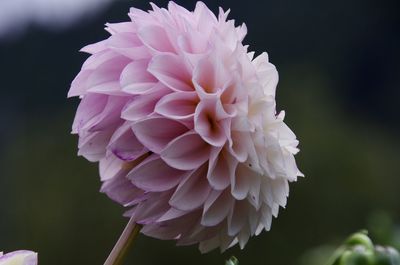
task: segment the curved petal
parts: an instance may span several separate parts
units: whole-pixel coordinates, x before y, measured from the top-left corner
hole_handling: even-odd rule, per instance
[[[183,170],[187,170],[196,169],[208,160],[210,152],[210,147],[197,133],[193,131],[189,131],[173,140],[162,150],[161,155],[162,158],[166,163],[175,168]]]
[[[194,92],[176,92],[165,96],[158,102],[155,108],[155,112],[166,117],[179,120],[183,119],[187,119],[193,117],[195,112],[196,107],[199,101],[197,94]]]
[[[157,220],[157,222],[169,221],[170,220],[178,218],[187,214],[191,212],[179,210],[175,208],[170,208],[166,213]]]
[[[206,177],[207,169],[205,164],[196,170],[195,170],[182,181],[179,185],[169,201],[170,205],[180,210],[185,211],[191,211],[200,207],[204,203],[208,196],[212,188],[208,184]]]
[[[263,87],[265,95],[270,95],[274,97],[275,97],[276,89],[277,84],[279,79],[277,70],[273,64],[269,63],[268,54],[264,52],[254,59],[252,62],[257,71],[257,75]]]
[[[106,181],[113,178],[120,172],[123,167],[123,161],[121,160],[116,156],[112,154],[107,154],[106,156],[99,161],[99,169],[100,177],[101,181]]]
[[[216,17],[210,10],[203,2],[200,1],[196,3],[196,6],[194,11],[194,15],[197,21],[199,29],[199,31],[208,36],[215,27],[218,22]]]
[[[214,189],[219,190],[223,190],[228,187],[231,183],[231,179],[234,178],[235,171],[238,161],[232,157],[229,153],[224,150],[214,148],[211,152],[208,172],[207,177],[210,184]]]
[[[197,91],[201,94],[208,95],[206,94],[212,95],[222,93],[222,89],[228,85],[232,81],[229,73],[223,64],[222,60],[220,59],[220,55],[216,52],[212,52],[206,57],[200,60],[196,66],[193,73],[193,83],[195,86]]]
[[[106,46],[107,40],[102,40],[104,41],[99,41],[99,42],[87,45],[79,50],[82,52],[89,53],[89,54],[93,54],[101,52],[105,50],[106,50],[107,47]]]
[[[140,39],[146,46],[155,51],[164,52],[170,52],[174,53],[176,51],[175,50],[165,30],[165,29],[160,26],[152,25],[140,28],[138,35]]]
[[[242,200],[246,198],[250,190],[253,176],[254,172],[242,163],[241,163],[237,166],[236,171],[231,180],[231,192],[234,197],[238,200]]]
[[[191,79],[191,75],[188,70],[185,64],[179,56],[171,54],[161,54],[154,57],[149,64],[148,71],[154,75],[158,80],[168,87],[176,91],[194,91],[193,85]]]
[[[90,120],[83,126],[81,128],[82,130],[86,130],[90,132],[103,131],[108,130],[112,130],[122,123],[120,116],[121,111],[125,105],[128,100],[124,97],[115,97],[109,96],[102,112],[97,115]]]
[[[137,121],[146,118],[155,111],[154,110],[157,103],[163,96],[169,94],[170,90],[161,84],[158,84],[154,87],[147,93],[143,95],[139,95],[134,97],[125,107],[122,111],[121,116],[123,119],[131,121]]]
[[[251,138],[248,132],[232,131],[231,134],[231,141],[228,147],[230,152],[239,162],[245,162],[248,156],[247,150],[249,150],[248,146],[249,146],[253,145],[251,141]]]
[[[72,133],[79,133],[82,128],[86,127],[86,124],[89,122],[103,111],[107,103],[108,99],[108,95],[96,94],[91,93],[84,96],[79,104],[72,128]]]
[[[221,191],[212,191],[212,192],[206,201],[204,205],[203,216],[202,214],[201,224],[205,226],[214,226],[218,224],[224,220],[227,216],[230,210],[234,203],[234,199],[231,195],[228,188],[227,190]]]
[[[137,34],[130,32],[119,32],[118,34],[114,34],[107,40],[106,45],[108,48],[112,50],[133,60],[139,60],[152,57],[148,50],[148,48],[144,46],[140,39],[138,38]]]
[[[157,79],[147,71],[147,67],[149,62],[148,60],[135,60],[127,65],[123,70],[120,77],[120,81],[122,88],[122,90],[128,93],[133,94],[141,94],[145,93],[151,89],[157,83]]]
[[[228,235],[232,236],[236,236],[245,225],[247,225],[248,217],[248,207],[249,207],[246,201],[244,200],[236,200],[233,207],[231,207],[228,217]]]
[[[143,146],[138,140],[134,134],[131,127],[130,122],[126,122],[116,130],[112,136],[108,145],[108,149],[112,151],[115,156],[124,161],[131,161],[141,156],[149,150]]]
[[[144,191],[138,188],[131,183],[125,176],[126,172],[123,170],[114,177],[103,182],[100,191],[105,194],[110,198],[115,201],[125,206],[131,206],[140,202],[141,198],[145,196]]]
[[[171,189],[177,185],[186,172],[172,168],[165,163],[159,156],[153,154],[141,163],[128,173],[127,178],[131,180],[133,184],[142,189],[146,191],[158,192],[165,191]]]
[[[168,201],[171,196],[171,191],[164,191],[166,192],[151,193],[152,196],[148,196],[148,198],[138,203],[134,210],[132,216],[138,224],[144,225],[153,223],[166,213],[170,208]]]
[[[114,95],[126,95],[121,89],[119,81],[120,77],[120,74],[127,64],[130,62],[128,58],[122,56],[118,56],[101,65],[94,70],[88,77],[86,84],[87,88],[87,92],[99,93],[103,94]]]
[[[162,117],[155,117],[151,118],[148,118],[135,123],[132,126],[133,131],[140,142],[146,147],[153,152],[158,154],[172,141],[183,134],[188,131],[187,127],[180,123],[176,121]]]
[[[84,136],[80,136],[78,146],[79,150],[77,155],[81,155],[91,162],[97,162],[105,156],[106,150],[106,146],[111,136],[112,131],[101,131],[99,132],[89,133]]]
[[[216,101],[212,100],[202,100],[196,108],[194,120],[194,127],[196,132],[207,142],[211,145],[219,147],[224,145],[227,140],[227,136],[224,129],[221,125],[221,119],[225,113],[221,113],[220,108],[218,108]]]

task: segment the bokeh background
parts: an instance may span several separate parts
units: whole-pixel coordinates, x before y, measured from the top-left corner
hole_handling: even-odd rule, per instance
[[[349,234],[363,228],[371,229],[377,243],[386,244],[393,232],[382,232],[381,226],[400,222],[400,140],[399,136],[400,128],[400,1],[351,0],[323,1],[318,0],[286,1],[267,0],[225,1],[204,1],[216,13],[218,6],[231,10],[230,18],[247,24],[249,32],[245,41],[257,54],[266,50],[281,75],[277,95],[278,109],[287,111],[287,122],[299,138],[301,151],[297,158],[299,166],[306,176],[292,184],[287,208],[281,210],[279,218],[274,220],[271,231],[250,240],[243,252],[237,246],[221,255],[217,250],[202,256],[196,246],[175,248],[174,242],[156,240],[140,236],[126,264],[223,264],[225,259],[235,254],[243,265],[311,265],[307,260],[309,250],[325,244],[333,245],[341,241]],[[149,2],[140,0],[0,0],[0,7],[0,218],[0,249],[7,251],[18,249],[33,249],[40,252],[40,265],[81,265],[102,264],[127,221],[122,215],[123,209],[99,192],[100,183],[96,164],[92,164],[77,156],[77,137],[70,134],[72,121],[79,100],[66,98],[69,85],[87,56],[77,51],[85,45],[106,38],[103,23],[127,20],[127,13],[130,6],[149,10]],[[194,7],[195,1],[176,1],[190,10]],[[166,6],[167,2],[154,0],[157,5]]]

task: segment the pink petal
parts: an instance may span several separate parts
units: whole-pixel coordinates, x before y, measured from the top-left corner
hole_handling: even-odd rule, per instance
[[[128,15],[134,23],[134,24],[138,24],[138,26],[142,26],[139,24],[142,22],[147,22],[147,24],[153,24],[154,22],[154,18],[148,13],[142,10],[137,8],[131,7],[129,11]]]
[[[234,200],[230,194],[229,189],[224,190],[226,191],[212,191],[210,195],[206,201],[204,205],[203,216],[202,214],[201,224],[205,226],[214,226],[218,224],[223,221],[228,214],[230,210],[234,203]]]
[[[218,54],[212,53],[206,57],[199,61],[199,62],[194,70],[193,77],[193,82],[197,91],[200,93],[209,94],[217,94],[231,82],[231,78],[225,67],[220,59]]]
[[[209,167],[208,171],[207,178],[210,184],[214,189],[219,190],[223,190],[228,187],[231,183],[231,179],[234,178],[235,171],[237,163],[238,163],[229,153],[224,150],[213,148],[211,152],[209,163]]]
[[[211,145],[216,146],[223,146],[227,139],[227,137],[223,128],[220,123],[221,119],[225,117],[225,114],[223,110],[221,110],[222,106],[218,105],[217,101],[206,100],[202,100],[196,108],[194,120],[195,122],[195,131],[207,142]]]
[[[122,90],[128,93],[133,94],[141,94],[145,93],[155,86],[157,82],[154,76],[150,74],[147,70],[148,60],[136,60],[127,65],[122,72],[120,77],[120,81],[122,88]]]
[[[140,231],[146,235],[162,239],[169,239],[169,240],[178,238],[187,231],[191,229],[196,223],[198,221],[199,215],[198,211],[184,215],[175,219],[153,224],[147,225]]]
[[[254,166],[252,164],[248,164],[240,163],[236,169],[235,177],[231,181],[231,190],[232,194],[237,200],[242,200],[248,196],[246,195],[250,195],[250,200],[258,208],[261,179],[261,175],[255,171],[250,168]]]
[[[149,92],[145,94],[136,96],[126,105],[121,114],[121,117],[126,120],[133,121],[137,121],[146,118],[152,114],[158,101],[165,95],[170,94],[170,90],[161,84],[159,83],[152,88],[151,88]]]
[[[200,222],[201,218],[201,215],[203,210],[201,208],[196,211],[201,213],[198,217],[196,225],[190,230],[186,233],[181,235],[177,243],[178,246],[182,246],[191,245],[197,243],[197,242],[210,239],[218,235],[223,228],[224,224],[222,223],[212,227],[207,227],[203,226]]]
[[[172,141],[162,150],[161,155],[162,158],[166,163],[175,168],[183,170],[187,170],[196,169],[208,160],[210,152],[210,146],[205,142],[202,139],[195,131],[190,131],[176,138]]]
[[[168,201],[172,193],[168,191],[166,192],[154,193],[145,200],[138,203],[138,204],[134,210],[133,216],[137,222],[137,223],[145,225],[145,224],[149,224],[154,222],[167,212],[170,208]]]
[[[144,190],[149,191],[158,192],[165,191],[171,189],[177,185],[186,172],[172,168],[165,163],[159,156],[154,154],[142,162],[131,171],[128,173],[127,178],[131,180],[136,186]]]
[[[220,245],[220,240],[218,236],[217,236],[210,239],[202,241],[200,241],[199,245],[199,249],[202,254],[209,252],[214,249],[218,248]]]
[[[227,230],[225,227],[224,229],[220,234],[220,249],[222,252],[233,246],[238,243],[238,241],[237,237],[229,235]]]
[[[244,200],[237,200],[234,205],[235,206],[230,209],[230,212],[228,216],[228,234],[231,236],[236,236],[240,231],[247,223],[248,203]]]
[[[80,132],[83,127],[91,120],[104,110],[108,100],[108,96],[99,94],[88,94],[83,97],[78,107],[77,113],[74,120],[72,128],[72,133],[76,133]]]
[[[256,209],[252,207],[249,207],[248,221],[249,223],[249,229],[241,230],[243,231],[241,232],[246,231],[248,235],[254,235],[257,229],[260,222],[260,216],[259,212],[260,208]],[[251,231],[248,231],[249,230]]]
[[[70,89],[68,92],[68,97],[72,97],[84,95],[86,92],[87,88],[86,83],[88,78],[92,72],[91,70],[82,70],[74,79],[72,82]]]
[[[126,95],[121,90],[119,82],[121,72],[130,61],[126,57],[118,56],[108,61],[96,68],[90,75],[87,80],[86,86],[88,92],[99,93],[113,95]]]
[[[173,140],[183,134],[189,130],[184,125],[176,121],[161,117],[154,117],[152,118],[148,118],[135,123],[132,127],[135,134],[139,141],[147,148],[153,152],[159,153]]]
[[[105,50],[94,54],[89,57],[84,63],[82,67],[81,71],[73,81],[70,89],[68,93],[68,97],[71,97],[85,94],[90,87],[88,83],[90,78],[95,70],[101,67],[101,66],[110,62],[121,56],[114,52],[109,50]]]
[[[200,1],[196,3],[196,8],[195,6],[194,14],[198,22],[199,31],[206,35],[206,36],[209,35],[216,25],[218,21],[217,20],[215,16],[210,10],[204,3]]]
[[[108,147],[108,149],[112,151],[115,156],[122,160],[126,161],[130,161],[134,160],[139,157],[148,152],[148,149],[141,144],[136,137],[133,132],[131,126],[129,122],[126,122],[116,130],[110,140]]]
[[[242,200],[247,197],[248,194],[254,177],[253,175],[255,174],[252,170],[248,169],[248,167],[241,163],[237,166],[236,171],[234,176],[231,180],[231,191],[233,196],[238,200]]]
[[[178,91],[194,91],[191,79],[191,75],[188,70],[187,67],[179,56],[171,54],[162,54],[154,57],[153,58],[149,65],[148,71],[154,75],[161,82],[173,90]]]
[[[81,52],[90,53],[88,54],[93,54],[101,52],[107,49],[107,48],[106,44],[107,40],[104,40],[102,41],[88,45],[87,45],[80,50]]]
[[[250,236],[250,232],[248,227],[246,225],[239,233],[237,237],[239,242],[240,249],[244,249],[244,248],[248,241]]]
[[[94,117],[83,126],[82,125],[81,130],[86,130],[91,132],[100,131],[111,130],[122,123],[122,120],[120,118],[120,113],[127,101],[127,99],[123,97],[108,97],[107,103],[101,113],[100,113]]]
[[[117,35],[117,33],[123,33],[127,32],[129,33],[134,32],[136,31],[136,27],[135,24],[130,21],[126,22],[110,23],[108,23],[105,24],[106,26],[105,30],[107,31],[112,35]]]
[[[122,171],[111,179],[105,181],[102,186],[100,191],[104,193],[113,200],[123,205],[128,205],[132,206],[131,202],[137,200],[135,201],[140,201],[137,199],[144,195],[143,190],[137,188],[125,177],[125,173]]]
[[[287,197],[289,194],[289,189],[288,182],[286,179],[280,178],[278,178],[271,181],[272,187],[272,192],[274,199],[275,202],[281,206],[284,207],[286,206],[287,198]]]
[[[163,27],[153,25],[151,26],[147,26],[139,29],[138,35],[142,42],[148,47],[156,51],[163,52],[170,52],[174,53],[176,51],[175,50],[166,32]]]
[[[105,156],[106,150],[106,146],[111,136],[112,131],[103,131],[99,132],[95,132],[84,136],[80,136],[78,146],[79,149],[78,154],[84,156],[88,160],[92,162],[97,162]]]
[[[176,92],[165,96],[156,104],[155,111],[159,114],[172,119],[178,119],[176,120],[187,119],[193,117],[197,105],[199,101],[197,94],[194,92]]]
[[[189,175],[180,183],[175,192],[169,201],[170,205],[180,210],[187,211],[191,211],[199,207],[204,203],[208,196],[211,190],[206,179],[206,174],[207,170],[206,165],[202,166]]]
[[[261,212],[260,221],[263,225],[264,226],[266,231],[269,231],[271,227],[272,219],[272,214],[271,210],[269,206],[265,204],[264,203],[261,209]]]
[[[110,154],[100,160],[99,163],[99,169],[100,177],[101,181],[106,181],[113,178],[114,177],[120,172],[123,166],[123,161],[121,160],[116,156],[112,154]]]
[[[160,217],[157,221],[160,222],[172,220],[180,217],[186,214],[188,214],[188,212],[186,211],[179,210],[175,208],[170,208],[164,215]]]
[[[180,17],[180,16],[185,18],[189,20],[190,20],[191,16],[192,16],[192,12],[188,11],[188,10],[172,1],[171,1],[169,2],[168,3],[168,10],[171,14],[171,15],[176,17]]]
[[[240,162],[245,162],[248,156],[248,155],[247,151],[249,146],[253,145],[251,141],[251,138],[248,132],[246,132],[232,131],[231,133],[232,141],[229,146],[230,153]]]
[[[179,47],[185,54],[186,52],[186,56],[197,55],[202,55],[207,52],[207,48],[211,47],[210,46],[207,39],[204,35],[199,32],[195,30],[188,30],[188,31],[179,36],[178,40],[177,41]],[[197,57],[200,58],[202,57]]]
[[[102,65],[105,64],[111,60],[113,60],[118,57],[122,57],[119,54],[109,50],[105,50],[98,53],[96,53],[90,56],[84,63],[82,67],[82,70],[95,70]]]
[[[107,47],[116,52],[129,58],[133,60],[139,60],[152,57],[150,56],[152,55],[148,52],[148,48],[143,45],[141,41],[135,33],[127,32],[116,34],[111,36],[106,43]]]
[[[119,81],[109,81],[111,82],[106,82],[90,87],[87,91],[87,92],[98,93],[109,95],[111,95],[122,96],[126,94],[121,90],[121,87]]]
[[[275,97],[276,89],[277,84],[279,79],[277,70],[273,64],[269,63],[268,54],[264,52],[254,59],[252,63],[253,63],[257,71],[257,74],[264,89],[265,96],[266,95],[271,95],[271,96]]]
[[[255,177],[254,178],[250,187],[248,196],[248,200],[253,207],[258,210],[259,210],[262,202],[261,199],[260,190],[261,192],[261,178],[264,176],[259,175]]]

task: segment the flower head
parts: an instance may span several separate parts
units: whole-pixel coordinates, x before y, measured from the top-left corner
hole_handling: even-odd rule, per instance
[[[288,181],[295,181],[300,174],[294,159],[298,143],[294,134],[283,122],[284,112],[277,114],[275,108],[275,91],[279,75],[265,52],[256,57],[241,43],[247,32],[244,24],[236,28],[233,20],[227,20],[228,13],[220,9],[218,18],[201,2],[197,3],[193,13],[174,3],[170,2],[167,10],[152,4],[152,10],[147,12],[133,8],[128,13],[132,21],[107,25],[106,29],[111,35],[108,39],[85,47],[83,51],[91,54],[72,84],[68,96],[80,96],[81,100],[73,126],[73,133],[79,134],[79,154],[91,161],[99,161],[100,174],[103,185],[101,190],[114,200],[130,209],[125,214],[143,225],[142,233],[159,239],[175,239],[179,245],[200,243],[199,248],[203,252],[219,247],[223,250],[238,243],[243,247],[251,236],[270,229],[272,216],[277,216],[280,205],[284,208],[289,190]]]
[[[19,250],[17,251],[11,252],[4,255],[2,254],[4,253],[0,252],[0,265],[37,265],[37,253],[31,251],[23,250]]]

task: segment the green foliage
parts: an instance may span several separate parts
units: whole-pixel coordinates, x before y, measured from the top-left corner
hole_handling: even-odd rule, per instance
[[[400,256],[397,250],[391,247],[374,246],[372,242],[368,236],[366,231],[362,231],[354,234],[348,238],[342,246],[337,249],[328,263],[328,265],[400,265]]]
[[[368,230],[373,238],[378,242],[385,245],[390,245],[397,249],[400,249],[400,227],[396,225],[391,217],[387,212],[383,211],[376,211],[371,214],[368,220]]]

